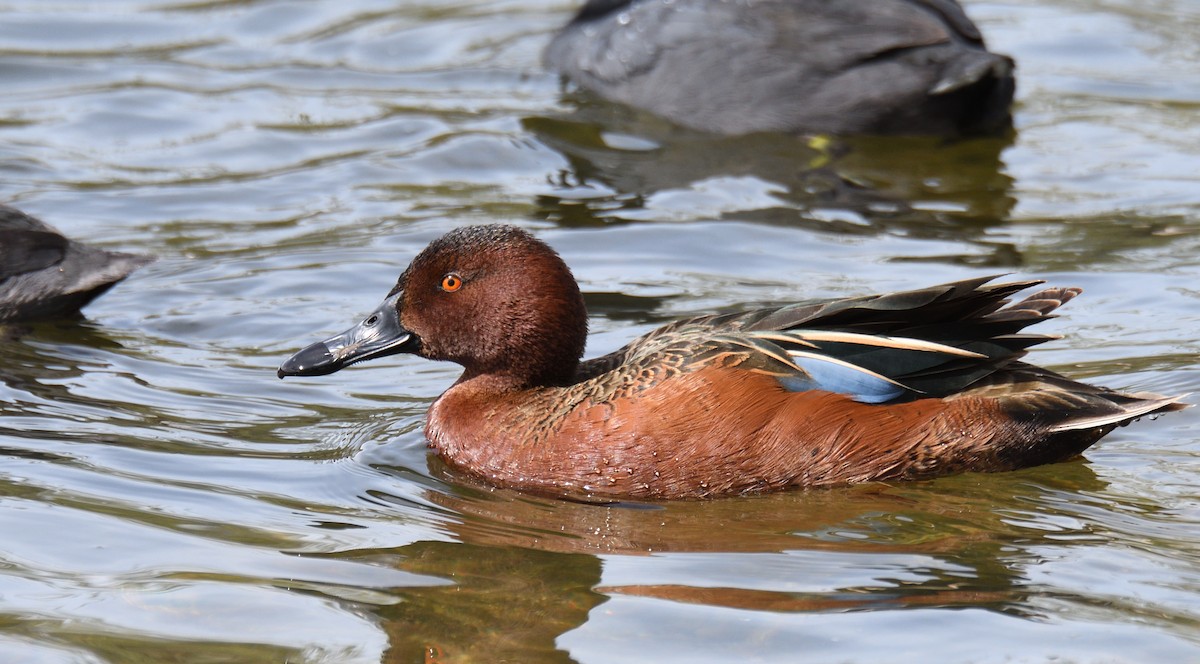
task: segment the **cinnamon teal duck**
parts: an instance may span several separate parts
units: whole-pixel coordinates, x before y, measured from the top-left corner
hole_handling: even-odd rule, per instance
[[[989,52],[978,29],[955,0],[588,0],[578,14],[554,37],[543,53],[544,65],[600,97],[642,109],[688,128],[727,135],[766,131],[847,134],[904,134],[950,136],[1002,133],[1011,126],[1010,108],[1015,88],[1012,59]]]
[[[104,250],[66,238],[51,226],[12,207],[0,205],[0,324],[79,315],[81,308],[125,278],[136,269],[152,261],[150,257]]]
[[[905,292],[799,303],[744,312],[701,316],[668,324],[605,356],[581,362],[587,334],[587,314],[579,288],[568,267],[552,249],[523,230],[508,226],[477,226],[450,231],[416,256],[378,309],[350,330],[297,352],[278,369],[279,377],[325,375],[360,361],[400,353],[459,363],[465,372],[428,410],[426,432],[430,445],[450,466],[498,486],[558,496],[612,499],[696,499],[740,493],[874,481],[917,480],[971,471],[1003,471],[1071,459],[1116,427],[1146,415],[1181,409],[1178,397],[1122,392],[1078,382],[1021,360],[1028,348],[1055,337],[1024,332],[1081,292],[1076,288],[1040,288],[1013,304],[1010,297],[1041,282],[992,283],[987,276]]]

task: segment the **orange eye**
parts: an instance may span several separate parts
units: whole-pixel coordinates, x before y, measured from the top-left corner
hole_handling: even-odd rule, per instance
[[[462,278],[456,273],[449,273],[442,278],[441,285],[442,290],[449,292],[454,292],[460,289],[463,284]]]

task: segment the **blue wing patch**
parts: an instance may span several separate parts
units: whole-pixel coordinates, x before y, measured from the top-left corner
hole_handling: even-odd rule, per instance
[[[817,355],[801,355],[794,353],[789,353],[791,361],[804,373],[788,376],[779,377],[780,384],[789,391],[821,390],[845,394],[857,401],[871,404],[884,403],[905,395],[910,390],[903,385],[887,378],[847,363]]]

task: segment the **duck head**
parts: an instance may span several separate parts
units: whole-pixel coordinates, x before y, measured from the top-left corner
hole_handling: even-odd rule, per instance
[[[485,375],[509,390],[569,383],[582,356],[587,332],[587,315],[579,288],[568,267],[549,246],[517,227],[498,225],[457,228],[436,240],[415,257],[381,305],[358,324],[344,332],[300,350],[279,367],[278,377],[326,375],[361,361],[401,353],[413,353],[432,360],[449,360],[465,367],[461,381]]]

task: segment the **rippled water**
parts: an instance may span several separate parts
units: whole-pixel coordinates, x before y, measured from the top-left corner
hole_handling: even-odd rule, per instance
[[[0,660],[7,662],[419,662],[1170,661],[1200,661],[1200,408],[1118,430],[1078,461],[1013,473],[638,508],[587,506],[488,490],[448,474],[423,448],[422,413],[456,375],[455,367],[395,357],[324,378],[278,381],[273,370],[288,353],[372,309],[414,252],[453,224],[506,221],[534,229],[566,257],[588,293],[594,355],[670,318],[746,304],[881,291],[1000,271],[1084,286],[1087,292],[1046,328],[1065,337],[1035,352],[1036,362],[1120,388],[1200,393],[1200,121],[1200,7],[1189,0],[1019,0],[967,3],[993,45],[1020,65],[1015,138],[944,145],[931,141],[862,139],[814,149],[801,137],[700,137],[571,94],[538,65],[538,52],[574,2],[0,0],[0,10],[0,197],[83,239],[160,258],[92,306],[84,323],[49,323],[0,342]]]

